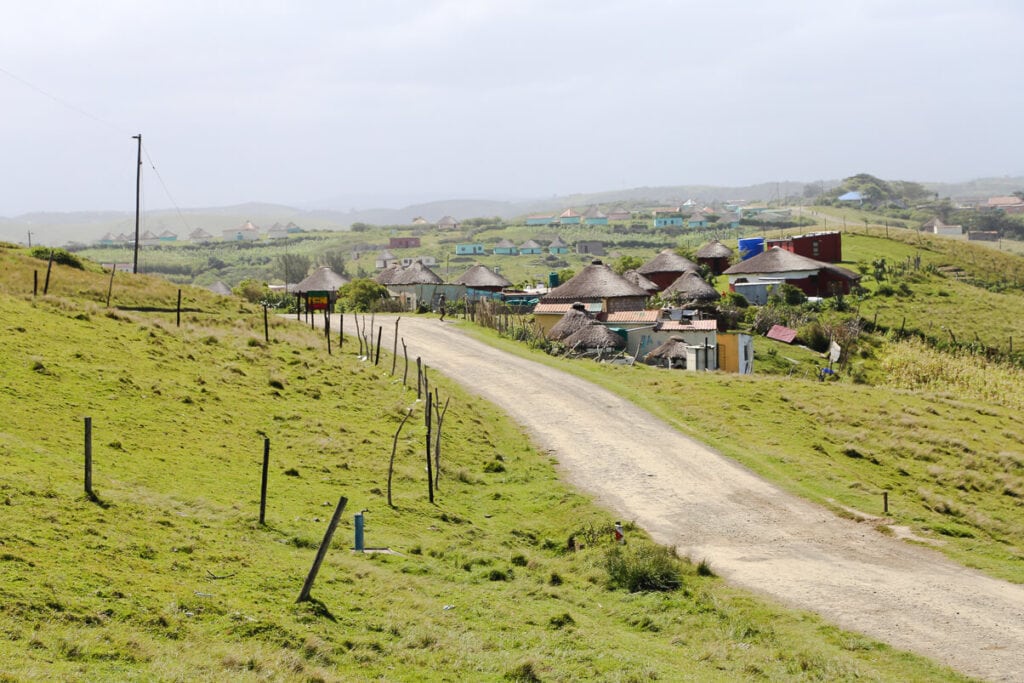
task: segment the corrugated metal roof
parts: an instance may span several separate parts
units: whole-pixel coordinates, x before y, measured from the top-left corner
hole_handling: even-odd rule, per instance
[[[664,321],[662,325],[661,329],[665,331],[688,331],[692,330],[699,331],[717,331],[717,321],[713,319],[707,319],[705,320],[681,321]]]
[[[611,323],[652,323],[657,321],[661,314],[661,310],[643,310],[639,311],[626,311],[610,312],[605,317],[606,322]]]
[[[797,331],[780,325],[774,325],[768,332],[766,335],[767,338],[783,342],[783,343],[792,344],[795,340],[797,336]]]
[[[536,314],[564,314],[573,307],[574,303],[545,303],[541,302],[536,305],[532,311]],[[602,308],[601,302],[587,302],[582,304],[587,311],[594,314],[601,312]]]

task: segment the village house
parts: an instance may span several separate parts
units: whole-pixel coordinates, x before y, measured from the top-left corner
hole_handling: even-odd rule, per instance
[[[197,228],[189,234],[189,240],[198,243],[207,243],[213,240],[215,238],[212,234],[201,228]]]
[[[795,254],[816,260],[837,263],[842,261],[842,234],[835,231],[813,233],[776,239],[766,239],[766,249],[776,246]]]
[[[558,223],[561,225],[578,225],[582,223],[582,215],[570,208],[561,213],[558,218]]]
[[[402,267],[407,267],[415,263],[420,263],[426,266],[431,267],[437,265],[437,260],[434,256],[428,255],[416,255],[418,256],[405,257],[401,258],[399,262]]]
[[[554,240],[551,241],[548,247],[548,252],[553,255],[566,254],[570,251],[569,247],[560,237],[556,236]]]
[[[456,244],[455,249],[456,256],[469,255],[480,255],[485,254],[485,250],[484,245],[477,243],[464,243],[460,244]]]
[[[528,255],[542,254],[544,250],[539,243],[531,239],[519,245],[518,250],[519,254]]]
[[[723,273],[729,277],[730,291],[744,291],[736,285],[747,283],[758,285],[767,285],[787,283],[797,287],[808,296],[828,297],[837,292],[848,294],[853,286],[859,282],[861,275],[838,266],[799,255],[775,246],[758,255],[731,266]],[[744,293],[748,300],[752,299]]]
[[[518,251],[514,243],[507,239],[503,239],[496,244],[492,251],[492,253],[496,255],[517,255]]]
[[[669,249],[664,249],[652,259],[637,268],[637,272],[656,284],[660,290],[669,286],[685,272],[698,270],[697,264]]]
[[[707,267],[713,275],[717,276],[723,273],[731,264],[734,254],[733,250],[718,240],[713,240],[699,249],[695,255],[698,264]]]
[[[168,230],[163,230],[158,236],[159,242],[163,243],[176,242],[178,238],[177,234],[173,232]]]
[[[625,208],[619,207],[608,211],[607,216],[609,222],[625,222],[631,220],[631,212]]]
[[[388,249],[398,249],[419,248],[421,245],[421,237],[389,237]]]
[[[389,250],[382,250],[375,260],[375,268],[379,270],[388,268],[399,262],[399,259]]]
[[[268,229],[266,234],[267,238],[271,240],[284,239],[288,237],[288,232],[287,227],[276,222]]]
[[[140,235],[139,241],[139,245],[144,247],[149,246],[155,246],[161,243],[158,236],[151,231],[147,230]]]
[[[1016,196],[999,196],[989,198],[987,202],[987,207],[993,209],[998,209],[1007,214],[1020,214],[1024,213],[1024,199]]]
[[[411,222],[412,225],[422,226],[426,225],[430,225],[430,222],[425,218],[421,216],[416,216]]]
[[[225,241],[254,241],[260,239],[260,230],[250,221],[246,221],[248,222],[237,228],[222,230],[222,239]]]
[[[526,217],[525,222],[526,226],[535,226],[540,225],[545,226],[558,223],[556,219],[552,214],[534,214]]]
[[[498,273],[480,264],[476,264],[470,268],[457,279],[455,280],[455,284],[461,284],[469,288],[482,291],[495,292],[499,292],[507,288],[512,286],[512,283]]]
[[[325,293],[328,298],[328,305],[332,310],[337,300],[338,289],[349,283],[349,279],[335,272],[328,266],[321,266],[301,281],[288,289],[289,292],[295,295],[299,306],[299,310],[302,310],[302,304],[305,303],[305,310],[310,311],[310,295],[316,293]]]
[[[437,222],[438,229],[443,230],[456,230],[460,227],[460,223],[456,219],[451,216],[446,215]]]
[[[607,225],[609,221],[608,216],[600,211],[596,206],[592,206],[583,214],[583,223],[587,225]]]
[[[576,243],[576,253],[582,255],[586,255],[601,256],[605,255],[604,243],[600,241],[586,240],[581,240]]]
[[[963,236],[963,225],[949,225],[944,223],[939,217],[935,217],[923,224],[922,229],[927,232],[938,235],[951,236]]]
[[[679,207],[660,207],[652,210],[654,228],[677,227],[684,227],[685,223],[684,215]]]
[[[605,264],[598,260],[585,267],[571,279],[548,292],[538,304],[551,303],[567,304],[577,303],[599,303],[601,312],[628,311],[643,310],[647,297],[647,293],[618,274]]]

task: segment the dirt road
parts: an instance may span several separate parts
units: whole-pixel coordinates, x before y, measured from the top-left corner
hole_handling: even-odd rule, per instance
[[[421,356],[426,364],[504,409],[558,460],[564,478],[624,519],[634,521],[661,543],[674,546],[694,560],[707,558],[715,572],[733,584],[764,594],[788,605],[814,611],[833,623],[944,663],[968,675],[993,680],[1024,681],[1024,587],[995,580],[952,563],[936,552],[884,536],[867,524],[852,522],[786,493],[705,446],[687,438],[650,414],[594,385],[542,365],[497,351],[464,335],[450,322],[403,316],[399,331],[412,357]],[[384,348],[392,348],[393,320],[377,318],[384,328]]]

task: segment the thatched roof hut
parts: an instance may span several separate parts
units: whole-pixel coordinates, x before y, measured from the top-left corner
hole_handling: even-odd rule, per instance
[[[680,366],[685,367],[687,355],[687,345],[686,340],[681,337],[672,337],[646,354],[644,359],[646,363],[657,365],[664,365],[669,367]]]
[[[454,284],[461,284],[470,288],[487,291],[500,291],[505,288],[512,286],[512,283],[507,279],[483,265],[478,264],[471,267],[456,280]]]
[[[629,281],[650,294],[656,293],[660,289],[657,284],[634,269],[630,269],[623,273],[623,278]]]
[[[541,301],[549,303],[591,302],[613,299],[623,300],[615,306],[623,310],[642,309],[648,293],[622,277],[600,261],[594,261],[565,283],[551,290]]]
[[[392,275],[391,280],[388,284],[393,285],[443,284],[443,280],[429,268],[419,261],[416,261]]]
[[[584,327],[590,324],[593,320],[591,316],[585,309],[582,304],[574,304],[551,329],[547,335],[549,339],[557,340],[561,340],[569,336]]]
[[[729,266],[734,254],[733,250],[718,240],[713,240],[697,251],[695,255],[699,264],[707,266],[715,275],[719,275],[726,270]]]
[[[617,350],[625,348],[626,342],[624,338],[611,330],[598,321],[593,320],[561,341],[567,346],[575,351],[598,350]]]
[[[694,306],[714,304],[719,300],[721,295],[713,286],[706,282],[696,272],[687,272],[678,278],[668,287],[662,293],[663,298],[677,301],[684,306]]]
[[[342,286],[349,283],[349,279],[335,272],[329,266],[322,266],[300,282],[290,289],[293,294],[302,294],[312,291],[322,291],[335,292]]]
[[[392,281],[396,274],[401,270],[401,266],[396,263],[385,268],[374,276],[373,280],[382,285],[387,285],[392,284]]]
[[[655,283],[662,290],[684,273],[698,270],[697,264],[669,249],[665,249],[652,259],[639,267],[637,271]]]

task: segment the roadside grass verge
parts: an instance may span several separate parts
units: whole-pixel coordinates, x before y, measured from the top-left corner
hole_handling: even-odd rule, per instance
[[[568,536],[609,525],[609,515],[560,482],[550,457],[536,451],[507,418],[434,373],[431,383],[453,401],[444,428],[441,486],[435,506],[427,503],[423,467],[423,411],[413,390],[380,366],[358,361],[352,341],[328,357],[320,334],[288,321],[273,322],[271,343],[262,343],[262,315],[252,307],[191,295],[220,314],[197,314],[176,327],[166,312],[107,310],[88,292],[103,291],[105,275],[95,272],[66,292],[35,298],[0,288],[2,426],[0,438],[0,676],[20,680],[419,680],[433,671],[460,680],[499,680],[529,673],[543,680],[674,678],[684,675],[702,679],[961,680],[952,671],[731,588],[705,570],[681,560],[676,590],[634,593],[609,587],[607,561],[611,537],[570,553]],[[314,603],[294,604],[339,494],[351,501],[313,591]],[[94,487],[101,505],[87,500],[82,489],[82,419],[93,419]],[[383,492],[393,433],[407,408],[415,412],[399,440],[392,509]],[[257,524],[263,437],[272,440],[267,525]],[[390,548],[395,554],[351,553],[351,513],[365,508],[367,546]],[[139,276],[140,305],[147,286],[162,303],[176,288]],[[20,283],[32,266],[13,257],[0,270]],[[641,532],[630,530],[627,548],[657,550]],[[499,455],[505,471],[486,471]],[[71,282],[63,270],[53,284]]]

